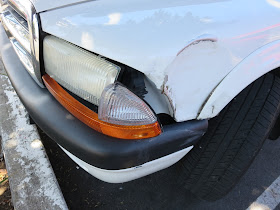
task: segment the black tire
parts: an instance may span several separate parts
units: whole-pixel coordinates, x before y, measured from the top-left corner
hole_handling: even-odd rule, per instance
[[[197,196],[205,200],[217,200],[227,194],[245,172],[252,162],[260,149],[263,143],[268,136],[280,112],[280,79],[272,74],[267,74],[257,80],[245,89],[234,99],[225,108],[218,116],[210,120],[208,131],[198,144],[188,153],[186,157],[179,162],[180,171],[183,176],[181,180],[188,189]]]

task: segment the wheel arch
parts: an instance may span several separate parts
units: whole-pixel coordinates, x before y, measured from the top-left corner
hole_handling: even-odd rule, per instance
[[[280,75],[280,69],[276,69],[280,67],[280,40],[277,40],[266,45],[260,48],[248,56],[231,71],[227,74],[211,93],[198,114],[197,119],[207,119],[212,118],[218,115],[223,108],[232,100],[244,89],[253,82],[262,76],[272,71]]]

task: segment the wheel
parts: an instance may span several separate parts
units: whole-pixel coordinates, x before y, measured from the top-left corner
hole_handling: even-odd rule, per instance
[[[178,164],[182,175],[181,180],[186,187],[197,196],[206,200],[216,200],[227,194],[245,172],[252,162],[260,149],[263,143],[268,136],[279,115],[280,109],[280,79],[272,74],[267,74],[254,82],[241,92],[237,97],[232,100],[218,116],[210,120],[208,130],[204,137],[200,141]]]

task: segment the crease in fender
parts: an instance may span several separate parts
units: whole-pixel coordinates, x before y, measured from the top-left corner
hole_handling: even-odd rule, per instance
[[[210,98],[213,94],[216,89],[226,77],[228,74],[224,76],[222,80],[218,83],[208,96],[201,106],[197,114],[196,118],[197,120],[204,107]],[[212,106],[212,113],[214,112],[215,106]]]
[[[213,42],[217,42],[218,40],[217,36],[209,34],[204,34],[197,37],[198,38],[193,39],[190,41],[189,42],[186,46],[179,51],[176,56],[177,56],[184,51],[184,50],[192,45],[195,45],[201,42],[208,41]]]
[[[176,111],[176,103],[171,95],[172,95],[171,87],[166,86],[168,79],[168,75],[166,71],[163,83],[161,87],[161,93],[165,95],[167,97],[170,107],[170,111],[172,114],[173,117]],[[188,44],[177,53],[176,57],[186,49],[190,47],[191,46],[199,44],[201,42],[217,42],[218,40],[217,36],[210,34],[203,34],[189,41]],[[213,90],[210,95],[205,101],[201,107],[197,115],[197,117],[198,117],[202,109],[208,100],[208,99],[211,95],[213,91],[215,90]]]

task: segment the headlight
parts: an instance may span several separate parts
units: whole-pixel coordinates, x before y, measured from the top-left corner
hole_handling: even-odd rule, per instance
[[[102,92],[106,86],[115,82],[118,75],[120,71],[120,67],[113,64],[96,55],[67,42],[53,36],[48,36],[44,38],[43,45],[43,52],[45,67],[45,71],[60,84],[65,88],[87,101],[99,106],[99,100],[101,96]]]
[[[50,92],[67,110],[84,123],[93,129],[106,135],[123,139],[141,139],[155,137],[161,133],[161,128],[154,113],[145,102],[125,87],[116,81],[118,75],[120,71],[119,67],[87,51],[67,42],[53,36],[46,36],[43,42],[43,53],[46,73],[43,77],[43,81]],[[69,94],[65,89],[90,102],[99,106],[98,110],[98,114],[93,111],[81,103]]]

